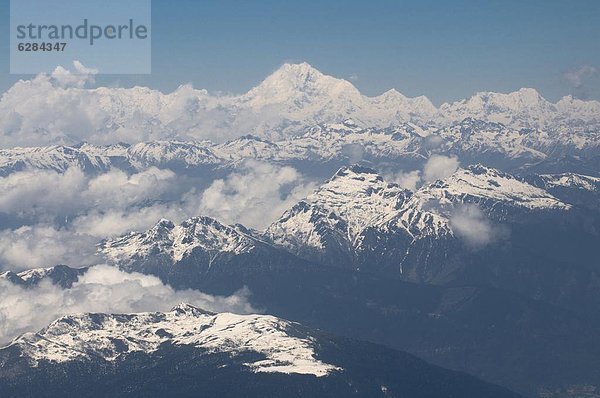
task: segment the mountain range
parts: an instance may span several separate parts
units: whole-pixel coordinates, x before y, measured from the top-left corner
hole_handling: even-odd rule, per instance
[[[263,232],[250,230],[240,226],[226,226],[208,217],[193,218],[178,226],[165,219],[145,233],[133,233],[105,241],[100,247],[108,261],[130,271],[152,272],[162,277],[181,268],[189,282],[191,269],[198,273],[197,277],[225,266],[220,264],[242,261],[251,268],[259,257],[271,267],[296,261],[289,254],[308,262],[374,273],[397,275],[410,282],[429,283],[482,283],[517,291],[574,309],[597,308],[600,298],[595,294],[593,258],[597,255],[596,244],[600,223],[597,205],[600,194],[600,179],[576,174],[543,175],[521,178],[481,165],[475,165],[458,170],[447,178],[428,184],[413,192],[388,182],[374,170],[356,165],[342,168],[314,192],[287,211]],[[536,268],[540,258],[544,258],[544,272]],[[548,225],[553,225],[552,234],[548,234]],[[570,256],[571,250],[577,250],[577,256]],[[490,260],[480,264],[487,255]],[[555,286],[564,280],[565,286]]]
[[[600,221],[597,207],[600,184],[599,178],[573,174],[543,175],[521,178],[481,165],[470,166],[412,192],[387,181],[374,170],[357,165],[343,168],[264,231],[225,225],[210,217],[196,217],[177,225],[165,219],[146,232],[132,233],[104,241],[99,248],[107,261],[125,270],[154,274],[177,288],[196,288],[214,294],[230,294],[245,286],[253,292],[253,304],[271,313],[340,334],[381,343],[412,353],[439,365],[467,372],[530,396],[580,385],[597,386],[599,376],[593,371],[599,325],[598,271],[595,262]],[[563,363],[569,363],[574,372],[564,372]],[[63,283],[75,280],[69,275]]]
[[[211,313],[187,304],[180,304],[167,313],[110,314],[94,313],[64,316],[37,333],[27,333],[0,349],[0,394],[13,397],[72,395],[87,397],[122,396],[150,397],[203,395],[233,397],[242,395],[250,397],[278,396],[295,397],[305,396],[324,397],[447,397],[470,396],[507,398],[520,396],[503,388],[482,382],[471,376],[430,365],[411,355],[372,344],[333,337],[272,316]]]
[[[433,155],[455,156],[465,164],[480,163],[518,174],[572,172],[595,176],[600,176],[599,131],[581,132],[549,133],[531,129],[517,130],[502,125],[469,118],[427,134],[408,124],[382,129],[358,127],[353,120],[346,120],[342,123],[316,125],[306,129],[300,136],[272,141],[256,136],[246,136],[220,144],[209,142],[158,141],[100,146],[85,143],[72,146],[56,145],[55,146],[0,149],[0,175],[5,176],[17,171],[34,168],[63,172],[72,166],[90,173],[104,172],[112,168],[118,168],[129,172],[150,167],[169,168],[179,173],[191,173],[200,174],[225,168],[233,168],[242,161],[250,159],[294,166],[308,174],[316,173],[322,177],[344,164],[360,162],[392,171],[418,169]]]
[[[0,99],[0,125],[6,133],[1,138],[0,147],[65,144],[72,145],[82,141],[98,144],[165,140],[198,141],[209,139],[218,143],[250,134],[274,140],[300,135],[308,128],[318,124],[335,123],[350,119],[360,128],[386,129],[407,124],[426,133],[472,118],[491,123],[500,123],[513,130],[532,129],[553,135],[597,133],[600,122],[600,102],[584,101],[568,96],[555,103],[548,102],[534,89],[526,88],[507,94],[487,92],[476,93],[471,98],[435,107],[426,97],[409,98],[393,89],[375,97],[365,96],[348,81],[325,75],[306,63],[285,64],[254,88],[241,95],[216,95],[184,85],[168,95],[142,86],[128,89],[103,87],[92,89],[58,86],[52,76],[42,76],[30,81],[19,81]],[[42,112],[46,108],[58,110],[55,115]]]
[[[133,232],[97,230],[97,259],[126,272],[157,276],[171,290],[193,289],[215,296],[231,296],[243,288],[256,315],[213,313],[184,303],[169,311],[132,314],[92,313],[66,315],[39,331],[24,334],[0,349],[0,396],[196,396],[198,392],[222,396],[509,397],[521,395],[542,398],[600,397],[600,268],[600,102],[565,97],[552,104],[531,88],[505,94],[487,92],[436,107],[426,97],[408,98],[394,89],[375,97],[364,96],[350,82],[328,76],[305,64],[286,64],[244,95],[217,95],[185,85],[169,95],[143,87],[89,89],[61,84],[53,74],[16,83],[0,100],[0,180],[8,191],[1,199],[0,228],[14,257],[38,247],[14,243],[10,233],[26,233],[39,221],[42,234],[63,233],[70,240],[72,223],[86,231],[118,201],[113,218],[151,207],[150,222]],[[199,213],[198,201],[183,201],[218,180],[228,192],[227,183],[251,164],[285,167],[309,187],[299,195],[286,196],[282,211],[259,230]],[[85,262],[0,273],[0,277],[26,292],[53,284],[66,291],[92,268]],[[26,195],[42,195],[49,190],[21,189],[32,176],[40,184],[57,173],[77,178],[79,189],[26,207]],[[86,187],[98,190],[76,198],[92,202],[89,207],[60,203]],[[112,177],[124,180],[133,201],[117,198],[119,188],[110,187]],[[153,195],[159,171],[170,179]],[[246,174],[239,190],[245,190],[256,183]],[[284,195],[285,182],[270,194]],[[151,171],[142,178],[129,179],[133,174]],[[435,174],[428,168],[439,160]],[[59,210],[43,212],[46,204]],[[39,249],[54,251],[49,243]]]

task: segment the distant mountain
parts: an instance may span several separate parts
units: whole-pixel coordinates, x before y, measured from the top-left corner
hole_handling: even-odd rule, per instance
[[[31,81],[18,81],[0,100],[0,122],[10,133],[0,137],[0,147],[39,145],[73,145],[81,141],[102,144],[124,142],[132,144],[144,141],[199,141],[207,139],[220,142],[251,134],[274,140],[279,140],[299,135],[314,124],[337,123],[350,118],[361,128],[383,129],[409,124],[428,131],[450,126],[467,118],[502,124],[513,130],[528,129],[542,130],[550,134],[574,132],[597,134],[600,123],[600,103],[565,97],[555,103],[548,102],[535,89],[527,88],[506,94],[486,92],[477,93],[468,99],[435,107],[426,97],[409,98],[393,89],[374,97],[364,96],[348,81],[325,75],[307,63],[285,64],[248,92],[240,95],[216,95],[184,85],[168,95],[142,86],[128,89],[102,87],[94,89],[55,86],[51,77],[43,76]],[[61,109],[54,115],[43,111],[47,109]]]
[[[17,171],[29,169],[34,169],[51,170],[59,172],[63,172],[71,167],[78,168],[84,171],[91,172],[107,171],[111,167],[111,162],[110,158],[89,153],[83,151],[76,147],[60,146],[48,146],[50,147],[26,148],[17,148],[4,150],[0,150],[0,176],[5,176]]]
[[[581,208],[596,211],[600,210],[600,178],[571,173],[565,173],[561,174],[531,175],[526,178],[529,183],[541,187],[556,197],[573,204]]]
[[[559,174],[568,172],[596,177],[600,176],[600,155],[592,155],[588,157],[577,155],[560,155],[562,156],[548,158],[542,161],[531,164],[525,165],[516,169],[514,172],[518,174]]]
[[[553,130],[570,127],[574,129],[597,127],[600,120],[600,103],[596,101],[584,101],[568,96],[564,97],[556,103],[552,103],[543,98],[535,89],[523,88],[518,91],[506,94],[490,92],[480,92],[467,99],[451,103],[442,104],[439,109],[439,115],[444,119],[457,121],[468,117],[507,125],[517,128],[528,128]]]
[[[372,344],[327,336],[294,323],[271,316],[210,313],[186,304],[181,304],[166,313],[114,314],[93,313],[67,316],[59,319],[37,333],[27,333],[0,350],[0,392],[3,396],[20,397],[71,395],[84,397],[117,396],[195,396],[199,395],[230,397],[299,396],[324,397],[455,397],[459,396],[496,397],[518,397],[514,393],[464,374],[436,367],[407,354]]]
[[[300,64],[285,64],[256,87],[236,99],[236,105],[240,108],[251,109],[255,114],[268,116],[260,119],[268,123],[276,122],[279,124],[270,126],[270,130],[293,131],[298,125],[303,126],[321,123],[329,123],[352,118],[361,126],[384,127],[403,121],[417,121],[421,124],[425,124],[437,113],[434,106],[426,97],[408,98],[395,90],[391,90],[377,97],[365,97],[348,81],[325,75],[306,63]],[[282,116],[280,122],[272,117],[278,114]]]
[[[469,118],[439,129],[426,131],[412,124],[403,124],[382,129],[359,127],[354,120],[345,120],[340,123],[314,125],[295,137],[272,140],[250,135],[220,144],[209,142],[154,141],[137,143],[133,145],[119,144],[100,146],[81,144],[74,146],[58,146],[8,149],[0,150],[0,176],[26,169],[42,169],[63,172],[70,167],[75,167],[90,173],[98,173],[114,167],[130,172],[151,167],[168,168],[181,173],[192,174],[221,172],[224,168],[233,167],[246,158],[292,165],[310,174],[323,168],[328,173],[344,164],[369,161],[372,165],[392,170],[412,170],[421,168],[432,154],[455,156],[464,164],[480,163],[506,171],[520,174],[537,173],[580,172],[600,176],[600,161],[596,159],[600,146],[600,132],[581,131],[549,132],[532,129],[515,129],[499,124]]]
[[[66,288],[71,287],[74,282],[78,280],[78,277],[87,272],[88,268],[72,268],[65,265],[59,265],[52,267],[31,269],[19,272],[7,271],[0,273],[0,279],[4,279],[21,286],[28,287],[34,286],[43,280],[47,280],[56,285]]]

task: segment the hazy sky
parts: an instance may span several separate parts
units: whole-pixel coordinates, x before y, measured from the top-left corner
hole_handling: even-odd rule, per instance
[[[179,84],[191,82],[195,87],[216,91],[241,93],[255,85],[284,62],[306,61],[325,73],[350,80],[366,95],[375,95],[394,87],[408,96],[426,95],[436,103],[464,98],[478,91],[512,91],[521,87],[534,87],[551,101],[568,94],[600,100],[600,4],[599,0],[455,1],[386,1],[382,0],[356,1],[307,1],[153,0],[153,74],[145,76],[103,76],[97,81],[103,85],[144,85],[172,92]],[[0,50],[2,54],[0,69],[0,91],[5,91],[19,76],[9,75],[8,44],[8,0],[0,0]]]

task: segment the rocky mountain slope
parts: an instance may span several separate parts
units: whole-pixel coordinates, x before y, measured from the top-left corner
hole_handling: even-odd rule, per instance
[[[596,384],[596,375],[581,376],[587,359],[576,366],[581,377],[567,377],[558,369],[539,374],[532,358],[544,358],[548,345],[556,346],[555,339],[572,341],[572,333],[587,335],[585,346],[591,349],[597,328],[599,297],[597,258],[599,227],[597,178],[571,174],[518,177],[478,164],[460,170],[446,178],[424,185],[413,193],[387,181],[374,170],[361,166],[345,167],[286,213],[263,232],[244,231],[251,244],[249,253],[235,253],[238,244],[220,243],[210,249],[217,260],[191,254],[178,260],[170,254],[162,269],[172,270],[164,274],[145,267],[164,253],[203,253],[210,242],[227,242],[227,237],[182,240],[190,245],[181,247],[178,239],[168,239],[165,247],[139,243],[154,233],[136,234],[105,242],[101,248],[110,259],[126,241],[129,253],[141,253],[134,261],[125,257],[112,263],[126,269],[154,273],[178,288],[193,287],[216,294],[227,294],[245,286],[251,289],[255,303],[275,313],[333,331],[380,342],[407,350],[442,365],[482,375],[493,375],[488,379],[536,396],[532,386],[556,388],[575,381]],[[499,362],[493,364],[481,358],[463,363],[468,353],[485,352]],[[581,347],[572,347],[560,355],[578,361],[585,357]],[[520,373],[500,371],[516,356],[523,365]],[[509,342],[486,346],[492,334],[497,342],[511,335]],[[526,356],[515,352],[531,345],[538,347]],[[556,385],[549,381],[560,374],[561,382]],[[433,328],[444,332],[423,335]],[[242,227],[227,227],[224,231],[236,230]],[[479,341],[471,352],[470,344]]]
[[[224,267],[201,278],[170,278],[175,287],[193,287],[213,294],[228,295],[245,286],[250,292],[252,305],[277,316],[302,322],[306,325],[338,334],[380,343],[411,353],[441,366],[473,374],[488,381],[506,386],[527,396],[543,396],[540,392],[600,385],[600,374],[594,364],[600,352],[597,339],[599,325],[560,307],[524,297],[516,292],[486,287],[465,286],[457,287],[407,283],[391,275],[374,275],[362,272],[343,272],[337,267],[289,265],[282,268],[257,267],[246,273],[243,267]],[[323,362],[347,369],[343,363],[317,356]],[[164,363],[168,364],[172,357],[166,356]],[[564,363],[569,363],[569,371],[565,371]],[[374,353],[372,345],[366,352]],[[116,340],[115,347],[123,346]]]
[[[53,396],[57,393],[89,397],[104,396],[162,396],[166,395],[188,396],[200,394],[224,396],[294,396],[435,397],[475,396],[488,397],[518,397],[514,393],[463,374],[442,369],[426,363],[410,355],[371,344],[330,337],[297,324],[271,316],[209,313],[185,303],[166,313],[106,314],[99,313],[72,315],[58,319],[39,332],[26,334],[0,349],[0,394],[14,397]]]
[[[194,217],[178,225],[166,220],[161,220],[151,229],[142,233],[130,233],[118,238],[106,240],[99,244],[99,250],[109,264],[113,264],[126,271],[133,271],[156,275],[171,283],[180,283],[193,284],[212,275],[220,273],[227,269],[234,269],[242,273],[250,273],[257,268],[276,269],[284,269],[289,266],[304,266],[308,262],[272,245],[241,225],[229,226],[209,217]]]
[[[531,297],[597,316],[596,305],[600,303],[596,285],[598,271],[595,266],[600,215],[597,210],[597,178],[571,174],[519,178],[482,165],[475,165],[457,171],[445,179],[424,185],[413,193],[387,181],[374,170],[360,166],[345,167],[311,194],[286,212],[263,232],[252,231],[240,226],[227,226],[207,217],[193,218],[178,226],[164,219],[147,232],[129,234],[103,242],[99,249],[108,262],[126,270],[156,274],[170,283],[201,284],[222,272],[252,273],[261,268],[274,270],[289,267],[307,267],[330,266],[341,269],[396,276],[411,282],[443,284],[483,284],[512,290]]]

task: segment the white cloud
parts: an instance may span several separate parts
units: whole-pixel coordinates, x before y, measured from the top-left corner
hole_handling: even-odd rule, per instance
[[[174,172],[167,170],[162,170],[155,167],[152,167],[143,171],[131,175],[119,170],[114,170],[91,179],[88,184],[87,188],[82,195],[84,200],[92,203],[97,207],[102,209],[113,208],[121,208],[147,200],[162,198],[166,194],[176,189],[178,179]]]
[[[177,90],[169,94],[143,87],[135,87],[130,89],[107,87],[92,88],[97,70],[87,67],[76,61],[70,69],[59,66],[50,74],[40,74],[29,80],[20,80],[0,97],[0,147],[33,146],[60,144],[75,144],[84,141],[97,144],[109,144],[117,142],[135,143],[144,141],[176,139],[192,141],[206,139],[221,141],[238,137],[260,125],[262,116],[246,112],[240,114],[238,123],[230,105],[230,98],[225,96],[210,96],[206,90],[196,90],[190,85],[183,85]]]
[[[577,68],[568,71],[564,73],[565,79],[575,88],[581,88],[587,78],[588,79],[598,73],[598,69],[594,66],[585,64]]]
[[[85,67],[81,62],[76,60],[73,64],[75,70],[73,71],[68,70],[60,66],[57,67],[50,76],[50,80],[54,82],[59,86],[64,88],[71,87],[83,88],[86,85],[95,83],[95,76],[99,70]]]
[[[178,206],[171,204],[157,204],[152,206],[140,207],[132,207],[128,209],[114,209],[106,211],[99,211],[92,209],[88,212],[75,218],[72,223],[72,228],[80,234],[89,235],[97,238],[96,240],[120,235],[132,231],[143,231],[149,228],[162,218],[168,219],[178,223],[192,216],[193,215]]]
[[[73,168],[62,174],[53,171],[43,170],[37,170],[17,172],[4,177],[0,177],[0,212],[15,214],[22,217],[43,217],[47,216],[54,217],[73,213],[78,208],[85,205],[81,202],[80,193],[85,189],[86,178],[81,170]]]
[[[423,169],[423,178],[426,182],[430,182],[448,177],[454,173],[458,169],[459,165],[458,158],[453,156],[451,157],[440,155],[431,155],[425,165]]]
[[[183,184],[189,191],[193,183],[184,178],[178,178],[172,171],[152,168],[130,175],[116,169],[96,176],[85,175],[80,169],[72,168],[63,173],[46,170],[30,170],[18,172],[0,178],[0,215],[13,221],[11,227],[0,227],[0,268],[20,269],[51,266],[60,263],[75,266],[89,265],[97,262],[95,245],[99,240],[133,230],[146,230],[162,217],[169,217],[178,222],[190,216],[180,203]]]
[[[21,80],[14,84],[0,99],[0,147],[45,145],[86,141],[104,143],[148,139],[150,128],[138,125],[139,129],[131,128],[127,120],[118,120],[118,115],[124,116],[131,113],[127,118],[133,123],[140,120],[147,120],[151,118],[143,116],[144,106],[148,108],[152,99],[148,98],[143,104],[135,104],[134,98],[121,98],[125,102],[113,101],[117,97],[110,97],[105,89],[88,89],[84,87],[93,84],[95,71],[76,62],[72,71],[58,66],[52,74],[41,74],[30,80]],[[130,107],[126,107],[129,101],[134,102]],[[141,96],[138,100],[145,101]]]
[[[507,232],[504,227],[493,225],[490,221],[478,206],[471,204],[467,204],[459,207],[455,210],[450,219],[450,226],[455,235],[464,240],[467,245],[473,248],[481,248],[493,242],[506,236]]]
[[[443,138],[438,135],[432,134],[425,137],[424,142],[425,147],[429,149],[436,149],[440,147],[443,143]]]
[[[39,224],[31,226],[23,226],[13,230],[0,230],[0,269],[7,268],[19,270],[32,268],[45,267],[61,264],[66,264],[74,266],[82,266],[97,263],[95,246],[97,238],[65,228],[60,229],[50,225]]]
[[[283,167],[256,161],[249,161],[244,163],[244,167],[226,178],[214,181],[210,187],[203,192],[197,213],[209,215],[227,223],[240,223],[246,226],[257,228],[265,227],[278,217],[286,210],[314,189],[314,185],[308,181],[292,167]]]
[[[443,179],[453,174],[458,168],[460,163],[457,157],[453,156],[449,157],[447,156],[434,154],[429,157],[422,170],[403,171],[401,170],[394,173],[390,173],[385,176],[386,180],[394,182],[403,188],[408,189],[415,192],[423,183],[432,182],[439,179]]]
[[[420,170],[415,170],[407,172],[400,171],[400,172],[385,176],[385,180],[397,183],[401,187],[412,191],[416,191],[420,184],[422,179]]]
[[[365,154],[365,149],[363,145],[358,143],[353,143],[345,145],[341,148],[341,154],[345,156],[350,164],[360,163],[363,159]]]
[[[251,313],[256,311],[248,302],[249,292],[245,289],[231,296],[225,297],[209,295],[196,290],[181,290],[177,291],[161,282],[158,278],[137,273],[125,273],[111,266],[99,265],[92,268],[67,290],[43,280],[37,287],[23,288],[0,278],[0,343],[6,343],[18,335],[28,331],[37,331],[58,317],[73,313],[96,312],[122,313],[152,311],[166,311],[183,301],[211,311],[220,312]]]

